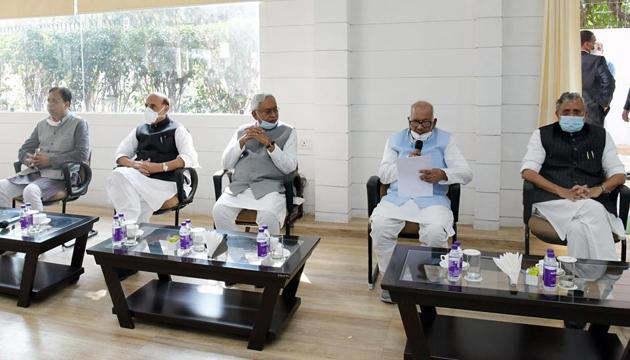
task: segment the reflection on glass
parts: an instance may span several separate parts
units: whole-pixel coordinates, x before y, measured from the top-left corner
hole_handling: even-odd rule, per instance
[[[223,238],[220,243],[212,253],[208,253],[208,248],[206,247],[205,251],[194,251],[189,253],[184,256],[177,256],[176,251],[177,247],[177,230],[173,229],[152,227],[151,225],[146,225],[142,227],[143,233],[142,237],[138,237],[138,245],[126,248],[126,253],[138,252],[150,254],[172,256],[182,260],[189,259],[209,260],[235,264],[252,265],[260,265],[278,268],[283,266],[290,257],[293,254],[298,250],[303,241],[292,238],[284,238],[280,240],[284,243],[284,256],[279,258],[273,258],[269,255],[264,258],[258,258],[257,251],[256,241],[254,236],[235,235],[229,235],[223,234]]]
[[[45,239],[52,233],[72,225],[81,221],[82,218],[69,215],[57,215],[48,213],[44,213],[46,217],[51,219],[49,223],[40,225],[39,226],[36,231],[31,230],[31,231],[21,229],[16,218],[20,215],[18,209],[0,209],[0,221],[9,221],[9,227],[0,230],[0,235],[4,238],[16,240],[33,241],[37,242]]]
[[[614,298],[617,300],[630,301],[628,294],[628,286],[617,286],[617,295],[615,296],[615,285],[623,275],[626,268],[622,265],[597,261],[578,260],[575,266],[575,290],[559,289],[551,293],[543,291],[542,280],[535,286],[526,285],[524,280],[525,274],[521,272],[516,288],[510,288],[508,277],[494,263],[491,256],[481,255],[480,267],[483,280],[479,282],[473,282],[462,279],[456,282],[448,282],[447,277],[447,270],[439,265],[440,257],[446,251],[440,250],[411,249],[407,253],[399,279],[406,282],[442,285],[449,291],[475,291],[475,289],[482,289],[512,292],[516,291],[532,295],[532,298],[544,297],[548,299],[563,299],[567,297],[596,299],[601,300]],[[535,264],[537,260],[523,259],[522,269],[525,269]],[[628,279],[624,283],[630,283]]]

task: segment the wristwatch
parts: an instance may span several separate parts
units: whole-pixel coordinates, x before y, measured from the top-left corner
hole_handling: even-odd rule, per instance
[[[168,166],[165,162],[163,163],[162,164],[162,168],[163,172],[167,172],[168,170]]]
[[[601,184],[600,187],[602,191],[602,194],[605,194],[606,192],[606,188],[604,184]]]

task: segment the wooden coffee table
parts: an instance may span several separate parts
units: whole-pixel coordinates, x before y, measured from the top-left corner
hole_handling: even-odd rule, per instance
[[[539,286],[524,285],[524,273],[521,273],[517,286],[510,286],[507,276],[497,268],[492,259],[499,254],[482,253],[481,264],[482,282],[469,282],[463,279],[457,282],[448,282],[445,269],[439,267],[440,255],[445,254],[447,249],[442,249],[403,245],[397,245],[382,283],[382,288],[390,291],[392,300],[397,303],[407,337],[404,359],[625,359],[630,359],[629,347],[624,348],[616,335],[608,333],[607,325],[630,326],[630,274],[627,263],[578,259],[575,272],[577,289],[546,292]],[[558,328],[440,315],[436,311],[436,307],[449,308],[600,324],[598,332]],[[536,263],[541,257],[523,256],[522,268],[526,268]],[[417,305],[421,308],[420,314]]]
[[[245,233],[227,233],[218,248],[209,257],[207,252],[194,252],[189,256],[176,256],[167,239],[178,232],[178,227],[142,224],[143,236],[135,246],[113,249],[110,239],[86,250],[101,267],[113,304],[113,310],[122,328],[134,328],[133,318],[157,321],[203,329],[211,329],[249,337],[248,349],[262,350],[267,339],[273,339],[300,305],[301,300],[296,293],[306,261],[319,241],[317,237],[284,237],[287,258],[283,260],[259,262],[256,252],[255,234]],[[128,296],[124,294],[117,272],[122,270],[136,270],[156,273],[158,278],[149,282]],[[224,281],[228,283],[249,284],[264,288],[262,292],[217,287],[173,281],[171,275]]]
[[[0,255],[0,293],[19,296],[17,306],[28,307],[32,299],[44,297],[67,284],[76,282],[84,271],[82,264],[88,236],[93,224],[100,219],[96,217],[53,213],[45,212],[51,220],[48,228],[36,234],[30,234],[21,231],[19,222],[14,223],[9,227],[0,231],[0,250],[26,254],[23,258],[15,255]],[[49,250],[60,246],[76,238],[70,265],[51,263],[38,260],[39,256]],[[0,209],[0,221],[18,216],[18,209]]]

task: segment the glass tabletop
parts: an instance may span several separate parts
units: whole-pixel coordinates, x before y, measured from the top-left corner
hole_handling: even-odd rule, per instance
[[[110,238],[99,245],[102,249],[107,249],[117,254],[138,255],[153,255],[164,256],[170,260],[179,261],[195,261],[206,262],[213,261],[220,262],[230,265],[237,265],[276,268],[280,268],[299,250],[303,243],[300,238],[279,236],[281,242],[284,246],[283,256],[275,259],[270,256],[258,257],[256,239],[254,234],[240,233],[222,233],[206,231],[206,243],[202,251],[196,251],[192,249],[183,253],[178,249],[178,229],[148,224],[141,224],[142,235],[137,240],[136,244],[129,246],[123,245],[119,248],[114,248]],[[214,242],[208,239],[215,233],[218,238]]]
[[[518,294],[531,299],[571,301],[578,301],[603,300],[623,303],[622,307],[630,307],[630,276],[626,265],[622,263],[579,259],[573,268],[575,286],[570,289],[558,287],[554,290],[543,289],[542,279],[539,279],[537,285],[527,285],[525,279],[525,269],[536,265],[541,257],[523,256],[522,263],[517,285],[511,285],[508,276],[499,269],[492,259],[499,255],[482,253],[480,264],[482,281],[467,281],[463,275],[457,282],[448,281],[447,277],[448,269],[440,264],[441,260],[440,256],[447,253],[445,249],[423,248],[412,248],[407,251],[402,269],[398,278],[402,282],[407,283],[413,287],[430,287],[437,290],[492,295],[513,295]]]
[[[0,238],[11,240],[18,240],[34,242],[41,242],[50,238],[56,234],[82,222],[86,221],[87,217],[74,215],[43,212],[47,218],[42,225],[35,226],[29,230],[21,230],[19,219],[19,209],[0,209],[0,221],[5,221],[9,222],[9,226],[0,231]]]

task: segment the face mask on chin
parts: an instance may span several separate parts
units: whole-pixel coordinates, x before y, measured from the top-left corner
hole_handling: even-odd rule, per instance
[[[560,116],[559,123],[562,130],[569,133],[573,133],[582,130],[584,123],[584,116]]]
[[[411,135],[414,140],[427,141],[432,135],[432,131],[420,134],[412,130],[411,131]]]
[[[277,121],[272,123],[273,122],[269,122],[262,120],[261,120],[259,124],[260,127],[266,130],[270,130],[274,129],[277,125]]]

